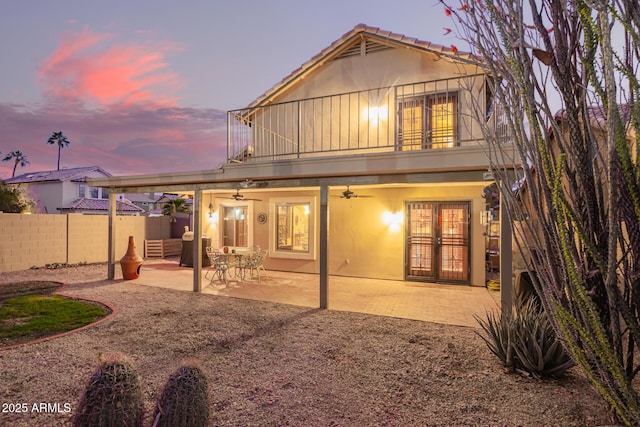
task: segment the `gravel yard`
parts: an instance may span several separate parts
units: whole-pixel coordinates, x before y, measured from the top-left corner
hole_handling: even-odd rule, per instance
[[[120,281],[106,281],[104,264],[47,270],[31,270],[0,275],[0,284],[28,280],[55,280],[69,284],[63,291],[74,296],[106,302],[117,309],[111,318],[93,327],[43,342],[0,351],[2,370],[0,377],[0,426],[44,426],[67,425],[89,376],[97,366],[100,354],[119,352],[129,357],[140,373],[148,416],[168,376],[185,359],[196,359],[208,377],[211,425],[222,426],[547,426],[595,426],[608,424],[606,405],[575,367],[561,380],[540,381],[515,374],[507,374],[473,329],[416,321],[190,293]],[[16,412],[16,408],[26,408],[26,412]]]

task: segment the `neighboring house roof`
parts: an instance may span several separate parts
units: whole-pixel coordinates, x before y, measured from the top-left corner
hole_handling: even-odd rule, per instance
[[[146,193],[131,193],[126,195],[126,198],[130,201],[134,203],[154,203],[157,201],[156,200]]]
[[[350,47],[364,38],[379,42],[373,49],[384,48],[379,44],[401,47],[405,47],[431,53],[441,57],[449,58],[455,61],[479,64],[481,60],[468,52],[459,51],[453,46],[447,47],[418,39],[368,26],[364,24],[358,24],[352,29],[290,74],[250,104],[247,108],[259,107],[307,74],[337,56],[348,53]]]
[[[84,181],[87,175],[91,172],[97,171],[103,174],[107,177],[111,177],[111,174],[98,166],[89,166],[87,167],[82,167],[47,171],[29,172],[4,180],[5,184],[37,183],[35,182],[52,182],[75,181]]]
[[[81,198],[76,200],[75,200],[58,209],[61,211],[102,211],[107,212],[109,205],[109,199],[99,199]],[[118,199],[116,202],[116,210],[122,212],[145,212],[143,209],[135,205],[126,199]]]
[[[600,105],[594,105],[587,108],[587,113],[589,116],[591,122],[591,126],[595,128],[602,129],[605,127],[608,119],[608,113],[604,106]],[[628,123],[631,121],[633,112],[633,105],[629,104],[619,104],[618,109],[621,118],[623,122]],[[554,117],[557,121],[566,121],[568,114],[566,109],[562,109],[557,111]]]
[[[156,200],[157,203],[167,203],[167,202],[181,198],[185,200],[185,204],[192,204],[193,200],[187,195],[182,195],[166,193]]]

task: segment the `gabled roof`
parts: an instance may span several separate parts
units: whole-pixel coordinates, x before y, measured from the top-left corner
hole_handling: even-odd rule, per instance
[[[90,172],[98,171],[107,177],[111,177],[112,175],[98,166],[90,166],[86,167],[82,167],[47,171],[31,172],[25,173],[5,180],[3,181],[7,184],[33,183],[38,182],[53,182],[76,181],[84,181]]]
[[[155,203],[156,200],[153,198],[147,193],[130,193],[126,195],[126,198],[130,201],[134,203]]]
[[[594,105],[587,108],[587,113],[591,122],[591,126],[598,129],[605,129],[608,119],[607,115],[607,111],[603,105]],[[631,121],[633,112],[633,105],[627,103],[623,104],[618,104],[618,111],[624,123],[628,123]],[[557,111],[554,117],[556,121],[567,121],[567,109],[562,109]]]
[[[66,211],[70,210],[77,211],[102,211],[107,212],[109,205],[109,199],[99,199],[81,198],[69,203],[58,209],[61,211]],[[143,209],[135,205],[126,199],[118,199],[116,202],[116,210],[126,212],[145,212]]]
[[[167,202],[181,198],[185,200],[185,204],[192,204],[193,200],[189,197],[186,195],[173,194],[169,193],[166,193],[156,200],[156,203],[167,203]]]
[[[258,107],[267,103],[273,98],[308,73],[323,65],[328,61],[344,54],[349,55],[349,51],[354,49],[354,45],[365,39],[373,42],[371,46],[373,50],[380,50],[385,47],[404,47],[430,53],[459,62],[478,64],[480,60],[470,53],[460,51],[452,47],[447,47],[418,39],[368,26],[364,24],[358,24],[352,29],[290,74],[250,104],[247,108]]]

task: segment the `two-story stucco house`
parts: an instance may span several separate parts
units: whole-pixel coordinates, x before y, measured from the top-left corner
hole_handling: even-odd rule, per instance
[[[87,185],[87,178],[111,177],[110,173],[98,166],[89,166],[85,167],[69,168],[57,170],[29,172],[4,180],[5,184],[12,186],[21,186],[35,202],[35,213],[51,214],[64,213],[104,214],[108,213],[108,193],[99,187],[92,187]],[[117,200],[119,214],[132,215],[139,215],[143,210],[121,197]]]
[[[269,251],[265,266],[269,269],[320,274],[321,292],[329,274],[337,275],[478,286],[485,286],[486,247],[485,226],[481,221],[486,203],[482,196],[489,166],[481,130],[472,113],[480,109],[488,124],[495,120],[485,72],[471,54],[359,24],[260,96],[246,108],[229,112],[227,161],[220,169],[174,174],[120,177],[92,180],[92,185],[110,187],[113,192],[176,191],[194,194],[194,235],[210,237],[215,247],[244,247],[257,245]],[[199,289],[197,265],[193,288]]]

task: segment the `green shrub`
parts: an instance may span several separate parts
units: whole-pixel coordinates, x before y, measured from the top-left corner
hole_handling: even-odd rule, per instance
[[[209,418],[209,404],[206,377],[198,367],[191,365],[186,365],[178,368],[169,378],[158,401],[154,416],[154,426],[191,427],[207,426]]]
[[[493,313],[487,313],[487,320],[476,317],[484,333],[479,333],[480,337],[484,340],[491,352],[497,356],[507,368],[513,371],[524,371],[535,377],[559,376],[575,364],[557,336],[546,314],[533,299],[521,305],[516,307],[516,313],[507,312],[497,315]]]
[[[80,400],[79,406],[73,418],[73,425],[79,427],[119,427],[126,426],[137,427],[142,425],[144,413],[139,377],[128,361],[119,355],[114,355],[108,360],[104,360],[91,377],[87,386]]]

